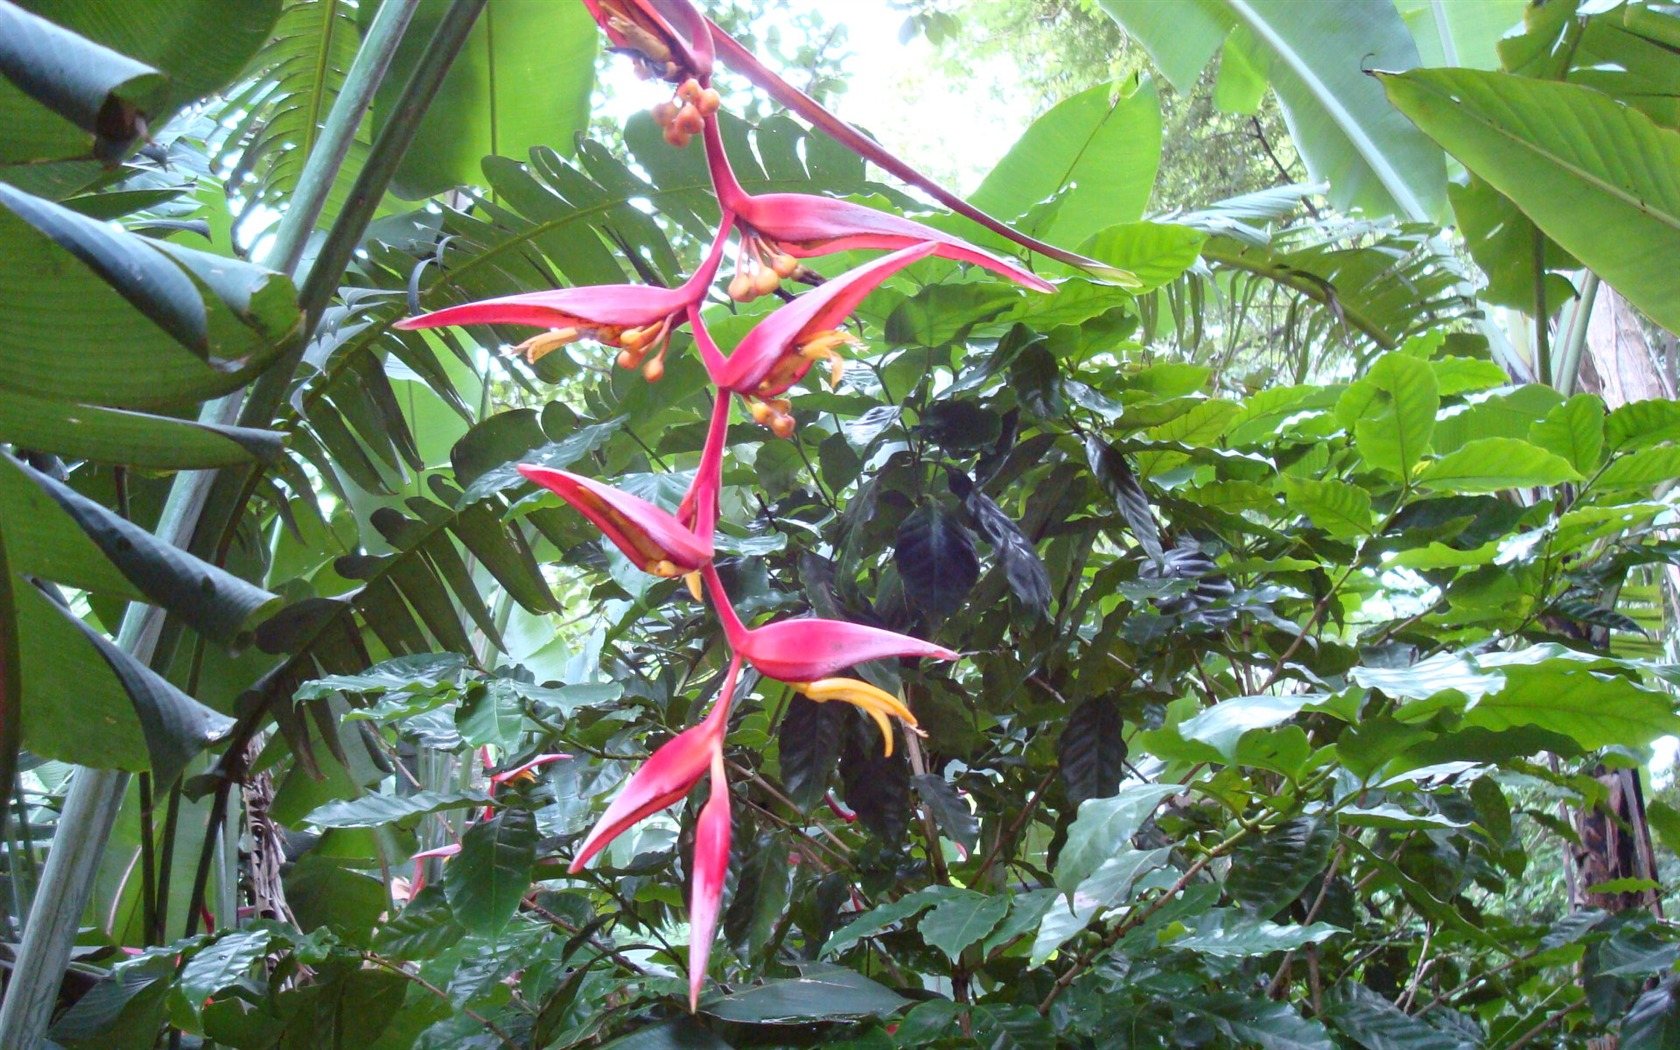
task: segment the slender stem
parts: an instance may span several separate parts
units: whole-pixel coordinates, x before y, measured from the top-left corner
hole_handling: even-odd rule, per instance
[[[1552,369],[1549,342],[1549,313],[1545,286],[1547,274],[1544,257],[1545,235],[1536,227],[1532,233],[1533,303],[1535,329],[1536,367],[1540,384],[1552,385],[1554,380]]]
[[[454,1000],[444,991],[417,974],[411,972],[371,952],[364,952],[362,958],[366,962],[400,976],[421,987],[442,1000],[454,1004]],[[520,1050],[521,1044],[483,1015],[464,1005],[455,1004],[460,1011],[479,1023],[495,1035],[508,1050]]]
[[[150,945],[154,943],[153,938],[157,922],[157,888],[155,862],[155,832],[153,816],[154,800],[151,774],[143,772],[138,776],[140,832],[140,859],[142,882],[142,922],[144,943]]]
[[[14,612],[14,598],[11,573],[4,536],[4,529],[0,527],[0,801],[12,798],[21,734],[21,702],[22,696],[21,651],[17,617]],[[0,805],[0,840],[5,838],[9,806]]]
[[[1566,397],[1573,393],[1579,377],[1580,366],[1596,298],[1601,282],[1597,274],[1587,270],[1581,285],[1579,296],[1569,310],[1567,323],[1561,328],[1561,340],[1555,347],[1553,385],[1558,392]]]

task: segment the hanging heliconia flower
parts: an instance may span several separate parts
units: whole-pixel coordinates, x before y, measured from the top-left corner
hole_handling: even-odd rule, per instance
[[[698,270],[679,286],[613,285],[538,291],[450,307],[397,323],[403,329],[480,324],[530,325],[546,330],[511,349],[529,363],[573,342],[589,341],[617,350],[617,363],[659,380],[672,334],[687,322],[716,396],[707,438],[694,479],[674,514],[598,479],[537,464],[520,464],[520,474],[576,508],[639,569],[661,577],[685,577],[697,600],[708,593],[732,653],[719,693],[706,717],[657,748],[633,774],[574,853],[570,871],[577,872],[637,821],[685,800],[709,774],[709,792],[699,811],[690,874],[689,1007],[698,1007],[728,871],[732,819],[724,749],[734,691],[743,662],[818,703],[837,701],[859,707],[880,726],[887,755],[893,752],[896,719],[908,733],[921,733],[904,699],[845,673],[849,667],[890,658],[957,659],[958,653],[922,639],[836,619],[794,618],[749,628],[731,604],[713,562],[731,399],[741,397],[755,421],[788,438],[794,430],[790,392],[820,363],[836,386],[844,376],[842,349],[862,342],[842,326],[867,295],[903,269],[933,255],[981,267],[1034,291],[1053,292],[1055,287],[1017,264],[935,228],[854,203],[798,193],[747,194],[730,169],[716,122],[722,100],[710,82],[714,52],[837,140],[1018,244],[1115,280],[1100,264],[1027,238],[940,189],[766,69],[685,0],[583,0],[615,49],[629,54],[643,74],[673,84],[673,95],[654,107],[654,116],[673,147],[703,136],[709,173],[722,210],[721,224]],[[739,302],[774,293],[791,300],[760,320],[730,354],[718,349],[701,317],[732,233],[740,235],[728,296]],[[889,253],[826,281],[805,268],[802,259],[859,248]],[[787,280],[817,286],[795,297],[783,285]]]

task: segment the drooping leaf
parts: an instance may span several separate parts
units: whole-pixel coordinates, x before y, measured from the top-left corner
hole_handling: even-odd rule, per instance
[[[912,784],[917,794],[928,808],[940,832],[957,844],[965,851],[973,851],[978,840],[979,830],[978,821],[969,805],[949,782],[937,774],[921,774],[913,777]]]
[[[1162,561],[1163,554],[1158,527],[1148,498],[1121,452],[1094,435],[1086,438],[1086,454],[1092,473],[1114,502],[1139,545],[1154,561]]]
[[[1655,987],[1643,992],[1634,1002],[1621,1022],[1620,1047],[1624,1050],[1655,1050],[1680,1044],[1680,981],[1669,973]]]
[[[1034,546],[1016,523],[992,498],[976,487],[965,473],[948,467],[947,472],[950,488],[963,502],[980,535],[992,546],[1012,591],[1023,605],[1041,617],[1048,615],[1051,590],[1048,572]]]
[[[816,703],[796,693],[790,700],[778,731],[778,748],[782,784],[789,797],[804,810],[819,802],[827,790],[841,751],[842,735],[848,728],[847,712],[841,705]]]
[[[957,519],[935,503],[929,502],[905,519],[898,529],[894,553],[894,562],[911,601],[937,620],[948,617],[960,607],[979,577],[979,566],[972,539]]]
[[[1128,749],[1123,733],[1124,724],[1117,704],[1111,696],[1097,696],[1083,702],[1071,712],[1059,739],[1058,757],[1061,774],[1070,802],[1077,806],[1089,799],[1106,797],[1115,794],[1123,777]]]
[[[1395,106],[1472,171],[1514,201],[1540,229],[1664,327],[1680,331],[1680,278],[1662,262],[1680,253],[1680,185],[1670,176],[1680,165],[1680,132],[1657,126],[1647,115],[1589,87],[1485,71],[1440,69],[1381,76],[1380,80]]]
[[[1464,1050],[1464,1044],[1449,1034],[1408,1015],[1388,1000],[1363,985],[1345,982],[1331,989],[1325,998],[1325,1015],[1331,1026],[1356,1044],[1369,1050]]]
[[[1157,67],[1182,92],[1190,91],[1203,67],[1235,29],[1248,65],[1266,71],[1313,180],[1329,182],[1332,205],[1345,211],[1358,206],[1370,213],[1424,221],[1439,218],[1445,209],[1446,170],[1442,154],[1387,105],[1366,69],[1410,69],[1420,64],[1416,45],[1392,2],[1366,2],[1331,5],[1301,5],[1282,0],[1195,0],[1167,5],[1141,0],[1100,0],[1100,5],[1148,50]]]
[[[1136,276],[1141,286],[1130,290],[1138,295],[1151,291],[1177,278],[1196,263],[1207,233],[1186,225],[1154,222],[1129,222],[1108,227],[1093,235],[1080,246],[1080,253],[1122,269]]]
[[[209,996],[242,979],[251,967],[268,953],[275,936],[269,929],[229,930],[193,955],[177,978],[179,995],[195,1014]]]
[[[1232,853],[1232,863],[1226,882],[1227,892],[1262,918],[1268,918],[1297,897],[1327,864],[1337,833],[1334,822],[1299,816],[1257,837],[1246,840]]]
[[[420,791],[413,794],[400,796],[372,794],[349,800],[335,800],[312,810],[304,818],[308,823],[327,828],[364,828],[379,827],[427,814],[484,805],[490,801],[488,796],[479,791],[457,792]]]
[[[80,529],[141,596],[176,615],[208,637],[227,642],[246,630],[254,619],[275,607],[278,597],[170,545],[62,483],[6,456],[0,459],[0,487],[32,483],[45,493],[73,527]],[[11,534],[19,570],[68,584],[95,585],[101,566],[79,568],[53,555],[62,549],[60,539],[47,535],[32,545],[25,531],[30,526],[21,524]],[[35,527],[62,528],[60,521],[38,516]],[[14,493],[0,499],[9,502],[24,495]]]
[[[445,867],[444,889],[455,918],[469,931],[485,935],[497,933],[510,921],[530,883],[538,836],[534,815],[528,809],[510,808],[472,826],[462,835],[461,850]]]

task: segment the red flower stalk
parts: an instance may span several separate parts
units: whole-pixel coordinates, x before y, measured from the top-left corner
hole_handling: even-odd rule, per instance
[[[697,308],[689,311],[696,344],[713,382],[720,390],[733,391],[748,401],[754,419],[786,438],[794,430],[788,402],[778,397],[803,377],[817,360],[829,361],[832,381],[837,384],[845,366],[836,348],[842,345],[859,345],[859,340],[838,328],[860,302],[883,281],[909,264],[936,253],[938,244],[921,243],[859,266],[802,295],[762,319],[729,356],[724,356],[700,323]]]
[[[754,629],[746,627],[734,610],[713,565],[707,563],[701,571],[734,652],[767,677],[785,682],[817,703],[835,700],[855,705],[870,715],[882,729],[887,755],[892,753],[891,715],[913,730],[918,722],[902,700],[866,682],[833,676],[842,669],[863,662],[891,657],[915,657],[954,660],[959,654],[931,642],[864,625],[818,618],[799,618],[776,622]]]
[[[984,267],[1036,291],[1054,292],[1056,287],[1021,268],[955,236],[896,215],[851,202],[812,195],[785,193],[750,195],[739,184],[727,162],[715,117],[704,121],[705,146],[712,183],[724,212],[735,215],[742,235],[736,275],[729,285],[730,297],[743,302],[775,290],[783,279],[801,276],[805,271],[797,260],[852,249],[896,250],[924,243],[936,244],[934,254]]]
[[[753,53],[708,19],[717,56],[776,100],[849,149],[907,183],[925,191],[939,203],[1015,243],[1047,257],[1076,267],[1098,278],[1125,287],[1141,287],[1135,274],[1045,243],[1021,233],[972,205],[887,151],[883,146],[835,115],[763,64]]]
[[[689,975],[689,1002],[691,1013],[696,1011],[701,986],[704,982],[728,871],[731,837],[730,799],[722,751],[720,747],[712,751],[710,767],[710,794],[698,817],[691,869]]]
[[[714,753],[721,755],[722,741],[741,660],[737,654],[729,665],[723,685],[711,711],[702,722],[683,731],[655,751],[632,776],[579,847],[568,870],[575,874],[621,833],[648,816],[682,799],[708,770],[712,763]]]
[[[585,339],[620,349],[618,364],[626,368],[641,368],[650,382],[663,376],[663,358],[670,335],[692,306],[704,299],[716,274],[733,222],[726,212],[717,237],[697,271],[676,289],[645,285],[606,285],[575,287],[512,295],[451,307],[399,321],[394,327],[411,330],[453,325],[492,324],[532,325],[550,329],[521,343],[511,351],[532,363],[558,348]]]

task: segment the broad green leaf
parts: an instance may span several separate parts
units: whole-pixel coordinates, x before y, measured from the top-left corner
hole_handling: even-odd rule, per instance
[[[1267,71],[1297,145],[1314,181],[1329,181],[1332,205],[1345,211],[1357,206],[1371,213],[1425,221],[1441,217],[1445,210],[1446,171],[1442,154],[1383,101],[1380,89],[1364,74],[1367,69],[1411,69],[1419,64],[1418,48],[1390,0],[1305,5],[1284,0],[1184,0],[1169,4],[1140,0],[1099,0],[1100,5],[1146,48],[1157,65],[1180,92],[1189,93],[1202,68],[1233,30],[1242,29],[1248,65]]]
[[[1031,965],[1039,966],[1102,912],[1127,902],[1140,882],[1167,865],[1170,850],[1138,850],[1123,844],[1088,877],[1082,880],[1071,892],[1057,897],[1043,912],[1031,951]]]
[[[204,468],[263,462],[273,465],[282,454],[284,435],[279,432],[217,425],[21,395],[0,388],[0,441],[63,457],[165,470]]]
[[[490,801],[488,796],[479,791],[459,792],[420,791],[411,795],[399,796],[372,794],[355,799],[330,802],[308,813],[303,820],[320,827],[335,828],[363,828],[378,827],[426,814],[484,805]]]
[[[150,111],[167,82],[163,74],[144,63],[104,47],[42,17],[10,4],[0,8],[0,122],[8,131],[0,146],[0,162],[17,163],[69,158],[90,159],[96,155],[110,162],[121,158],[147,128],[140,113]]]
[[[430,692],[452,682],[466,666],[466,657],[453,653],[426,653],[390,659],[354,675],[331,675],[310,681],[296,689],[295,698],[299,700],[319,699],[337,692],[377,695],[393,692],[408,694]]]
[[[1440,395],[1446,397],[1492,389],[1506,384],[1510,381],[1503,368],[1493,361],[1475,358],[1448,357],[1429,361],[1436,375]],[[1438,329],[1434,334],[1441,335]]]
[[[954,896],[943,900],[919,920],[918,929],[925,942],[945,953],[955,963],[964,949],[987,936],[1003,921],[1010,905],[1009,897],[1004,895],[990,896],[972,891],[964,891],[961,896]]]
[[[465,934],[465,929],[455,920],[442,888],[436,885],[427,885],[415,894],[400,913],[381,925],[375,937],[374,948],[386,956],[409,960],[434,958],[459,941]]]
[[[182,1000],[196,1014],[206,999],[215,993],[243,979],[249,969],[269,952],[275,934],[267,929],[229,930],[192,956],[178,977],[178,990]]]
[[[1446,455],[1475,440],[1492,437],[1512,437],[1525,435],[1531,426],[1564,403],[1564,398],[1552,387],[1541,384],[1527,384],[1472,397],[1469,406],[1441,412],[1437,419],[1431,442],[1436,455]]]
[[[1562,669],[1550,663],[1531,666],[1505,666],[1506,687],[1479,700],[1464,713],[1465,723],[1497,731],[1517,726],[1532,725],[1570,737],[1588,751],[1614,744],[1639,748],[1663,735],[1680,733],[1680,718],[1668,693],[1643,688],[1623,677],[1576,669]]]
[[[1554,409],[1542,420],[1536,422],[1529,428],[1528,441],[1565,459],[1581,474],[1588,475],[1597,470],[1604,447],[1606,426],[1603,400],[1595,395],[1580,394]]]
[[[174,783],[190,761],[233,726],[233,720],[208,707],[184,693],[63,607],[55,606],[105,662],[130,699],[141,728],[154,782],[161,787]],[[38,677],[30,680],[30,696],[39,695],[44,699],[51,694],[33,692],[36,685],[44,684]],[[103,766],[109,759],[102,757],[93,761]]]
[[[1270,729],[1294,717],[1307,705],[1324,699],[1320,695],[1303,693],[1290,696],[1257,695],[1236,697],[1219,702],[1196,716],[1179,724],[1172,730],[1163,730],[1150,736],[1174,732],[1184,740],[1201,745],[1208,752],[1207,759],[1235,761],[1238,743],[1246,733],[1257,730]]]
[[[1668,262],[1680,254],[1680,132],[1658,127],[1648,116],[1588,87],[1473,70],[1418,70],[1380,77],[1394,105],[1472,171],[1513,200],[1550,237],[1663,326],[1680,331],[1680,275]]]
[[[1232,992],[1192,999],[1182,1004],[1242,1046],[1254,1046],[1264,1050],[1333,1050],[1333,1044],[1320,1021],[1303,1019],[1289,1003],[1267,1001],[1263,998]]]
[[[1581,264],[1537,229],[1516,203],[1473,174],[1465,184],[1449,183],[1448,192],[1458,229],[1468,251],[1486,278],[1486,284],[1477,294],[1482,301],[1523,311],[1532,315],[1539,305],[1535,283],[1537,237],[1541,246],[1537,257],[1545,273],[1543,292],[1548,314],[1573,298],[1577,291],[1564,272],[1579,269]]]
[[[1612,452],[1630,451],[1680,439],[1680,402],[1664,399],[1653,399],[1628,403],[1613,409],[1606,422],[1606,444]]]
[[[1332,536],[1347,538],[1369,536],[1373,527],[1370,496],[1367,491],[1341,481],[1284,477],[1286,501],[1291,509],[1303,513],[1317,526]]]
[[[525,809],[506,809],[490,819],[473,824],[462,837],[461,850],[445,867],[444,890],[456,919],[469,931],[490,937],[499,933],[513,916],[530,884],[538,837],[534,814]]]
[[[1260,918],[1270,917],[1301,894],[1326,866],[1338,834],[1333,821],[1298,816],[1257,837],[1252,837],[1239,844],[1232,856],[1232,863],[1226,879],[1226,890],[1234,899],[1247,906]]]
[[[883,931],[895,923],[912,918],[925,909],[941,901],[955,897],[960,892],[951,887],[935,885],[916,890],[896,900],[880,905],[856,917],[828,938],[821,951],[822,956],[833,956],[845,951],[862,939]]]
[[[1078,248],[1082,254],[1125,270],[1136,276],[1142,287],[1128,290],[1139,294],[1151,291],[1177,278],[1198,260],[1201,245],[1207,241],[1207,234],[1190,227],[1171,223],[1149,222],[1132,222],[1111,226],[1091,236]]]
[[[1473,4],[1452,0],[1396,0],[1396,6],[1418,46],[1422,67],[1446,66],[1485,69],[1499,69],[1500,61],[1496,45],[1502,36],[1522,23],[1526,0],[1479,0]]]
[[[301,325],[294,288],[288,279],[250,264],[136,236],[0,184],[0,243],[7,249],[0,270],[0,295],[9,305],[0,324],[0,386],[15,394],[127,408],[146,408],[184,404],[234,390],[272,360]]]
[[[1055,867],[1055,884],[1066,893],[1071,893],[1107,860],[1129,849],[1130,840],[1164,799],[1183,790],[1181,786],[1170,784],[1125,784],[1112,797],[1086,800],[1079,808]]]
[[[574,135],[587,129],[599,31],[584,5],[531,3],[520,0],[490,0],[451,68],[404,158],[392,187],[411,200],[463,185],[483,184],[479,161],[487,155],[521,158],[535,146],[549,146],[571,153]],[[387,121],[404,83],[448,5],[447,0],[426,0],[414,17],[376,99],[373,113],[376,130]]]
[[[1325,1017],[1330,1024],[1355,1044],[1371,1050],[1464,1050],[1464,1043],[1446,1032],[1432,1027],[1420,1019],[1409,1016],[1391,1002],[1363,985],[1344,982],[1330,990],[1326,997]]]
[[[1189,932],[1168,942],[1168,947],[1219,957],[1239,958],[1295,949],[1310,944],[1317,944],[1346,931],[1324,922],[1285,926],[1262,920],[1236,909],[1220,908],[1204,914]]]
[[[1638,451],[1614,459],[1594,481],[1594,489],[1627,489],[1648,488],[1680,477],[1680,447],[1664,447]]]
[[[1429,488],[1468,493],[1494,492],[1506,489],[1546,486],[1581,480],[1581,474],[1565,459],[1520,439],[1493,437],[1474,440],[1442,458],[1428,464],[1418,475],[1418,484]]]
[[[968,198],[974,206],[997,216],[1018,217],[1059,191],[1066,190],[1058,204],[1041,223],[1029,222],[1025,232],[1055,243],[1077,243],[1105,228],[1139,220],[1151,196],[1160,155],[1161,121],[1156,88],[1147,80],[1128,91],[1103,83],[1064,100],[1035,121]]]
[[[970,1027],[977,1045],[994,1050],[1052,1050],[1057,1044],[1054,1030],[1049,1020],[1039,1014],[1033,1006],[1023,1004],[1011,1005],[989,1004],[975,1006],[970,1013]]]
[[[507,752],[516,751],[524,725],[523,697],[511,683],[503,679],[489,679],[471,686],[456,711],[456,726],[464,741],[473,746],[493,745]]]
[[[851,970],[818,964],[805,967],[801,977],[770,980],[730,995],[701,1001],[701,1011],[724,1020],[744,1024],[792,1023],[828,1019],[886,1016],[903,1007],[908,1001],[879,984]]]
[[[20,507],[33,501],[21,487],[33,484],[48,496],[51,505],[36,504],[38,510],[47,509],[9,532],[18,569],[53,581],[95,589],[109,584],[106,561],[130,584],[117,591],[123,596],[141,596],[176,615],[209,638],[229,642],[279,603],[278,597],[170,545],[66,485],[8,457],[0,461],[0,506]],[[60,530],[79,530],[97,549],[96,555],[85,544]]]
[[[1416,464],[1428,450],[1440,399],[1434,373],[1427,363],[1402,354],[1390,353],[1379,359],[1362,378],[1349,385],[1336,404],[1336,413],[1342,424],[1353,432],[1360,455],[1373,467],[1389,471],[1410,484]]]
[[[1660,1050],[1680,1044],[1680,979],[1669,973],[1655,987],[1641,993],[1621,1021],[1619,1050]]]
[[[1343,808],[1337,811],[1339,822],[1345,825],[1379,827],[1394,830],[1423,830],[1464,828],[1468,825],[1438,813],[1414,813],[1391,803],[1380,803],[1372,806]]]

